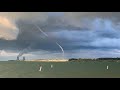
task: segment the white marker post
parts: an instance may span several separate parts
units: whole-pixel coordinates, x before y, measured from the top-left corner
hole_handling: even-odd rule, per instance
[[[109,66],[107,66],[107,71],[109,68]]]
[[[51,65],[51,68],[53,68],[53,65]]]
[[[42,66],[40,66],[39,71],[42,71]]]

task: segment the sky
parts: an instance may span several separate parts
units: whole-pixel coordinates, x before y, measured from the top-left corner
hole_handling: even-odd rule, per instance
[[[120,57],[120,12],[0,12],[0,60],[7,60],[16,59],[16,58],[20,53],[21,55],[21,60],[24,55],[27,59],[53,59],[76,58],[89,58],[110,57]],[[63,56],[61,48],[56,44],[57,41],[64,51],[64,56]],[[37,27],[38,26],[44,33],[41,32]],[[44,35],[47,34],[47,36]]]

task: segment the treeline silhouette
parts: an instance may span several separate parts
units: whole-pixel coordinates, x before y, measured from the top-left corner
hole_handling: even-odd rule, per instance
[[[118,58],[93,58],[95,59],[89,58],[70,58],[69,61],[107,61],[105,60],[110,61],[114,61],[118,60],[116,61],[120,60],[120,58],[116,57]]]

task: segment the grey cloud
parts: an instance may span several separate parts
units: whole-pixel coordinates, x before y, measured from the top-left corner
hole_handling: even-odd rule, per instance
[[[47,17],[44,21],[36,20],[31,21],[31,19],[23,20],[20,19],[20,18],[16,20],[16,25],[19,29],[19,32],[17,37],[16,40],[7,40],[1,39],[0,42],[0,49],[12,50],[18,52],[28,47],[32,48],[30,49],[32,50],[27,52],[42,50],[53,52],[55,51],[59,53],[60,49],[55,43],[55,41],[58,41],[67,53],[68,53],[75,50],[75,51],[80,50],[82,55],[82,51],[87,50],[92,53],[90,50],[104,50],[100,53],[106,52],[104,51],[106,50],[120,49],[119,41],[120,41],[119,29],[119,24],[115,24],[120,22],[115,22],[111,20],[110,21],[106,19],[102,19],[102,23],[101,21],[99,21],[96,23],[94,19],[87,19],[89,22],[82,20],[85,16],[86,17],[88,18],[94,16],[96,20],[97,16],[98,17],[106,18],[107,16],[115,18],[119,18],[119,15],[120,13],[112,13],[114,12],[106,13],[102,13],[104,12],[98,13],[87,13],[89,12],[83,13],[81,11],[81,15],[80,13],[71,13],[71,15],[67,15],[70,13],[65,13],[65,16],[57,17]],[[52,35],[53,39],[49,37],[48,38],[43,35],[33,24],[34,23],[40,26],[42,30],[46,32],[48,35]],[[83,24],[83,23],[89,25],[86,27]],[[93,26],[91,27],[90,28],[88,26]],[[74,24],[79,24],[77,25]]]
[[[84,17],[87,18],[92,18],[96,17],[105,18],[114,19],[115,18],[119,19],[120,17],[120,12],[65,12],[66,15],[64,15],[70,19],[71,18],[77,19],[84,18]]]

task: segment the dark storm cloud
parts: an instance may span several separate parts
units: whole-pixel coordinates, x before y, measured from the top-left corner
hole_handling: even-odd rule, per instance
[[[77,19],[86,17],[84,18],[93,18],[97,17],[105,19],[113,19],[119,21],[120,19],[120,12],[74,12],[76,13],[72,12],[66,12],[65,14],[67,15],[64,15],[70,19],[71,18]]]
[[[118,30],[116,31],[113,29],[112,28],[106,29],[101,28],[101,30],[94,30],[92,31],[84,29],[81,30],[80,28],[76,30],[72,28],[70,32],[68,27],[68,30],[65,30],[61,29],[64,27],[62,25],[61,28],[57,28],[55,30],[51,31],[55,36],[56,40],[59,41],[64,48],[65,50],[70,49],[88,49],[88,48],[95,49],[100,48],[100,46],[102,42],[95,40],[99,40],[99,38],[102,38],[104,41],[104,38],[119,38],[119,32]],[[52,51],[57,50],[59,49],[55,43],[55,41],[51,41],[51,39],[44,36],[35,26],[35,25],[30,22],[26,21],[18,21],[16,24],[20,31],[19,32],[18,36],[16,40],[7,41],[5,40],[1,40],[1,43],[5,43],[0,47],[4,48],[5,47],[10,49],[11,46],[11,49],[15,48],[19,49],[23,49],[28,47],[30,46],[32,50],[37,49],[50,50]],[[54,23],[53,26],[51,25],[45,27],[50,27],[54,29],[54,27]],[[110,39],[108,43],[108,44],[111,43],[112,39]],[[105,48],[103,47],[107,45],[102,45],[101,48]],[[46,29],[47,31],[44,32],[50,31]],[[43,26],[42,29],[44,30]],[[57,25],[60,26],[59,24]],[[66,29],[65,27],[64,29]],[[111,46],[110,44],[109,46]],[[48,21],[49,23],[49,20]],[[56,27],[56,24],[55,26]],[[107,43],[107,40],[106,41]]]
[[[96,22],[96,20],[98,19],[97,17],[93,24],[94,28],[93,26],[91,30],[77,31],[70,31],[64,30],[59,32],[55,32],[55,33],[57,37],[65,40],[66,39],[72,42],[65,43],[67,44],[65,45],[68,47],[65,47],[70,49],[70,47],[69,47],[70,45],[72,50],[74,48],[79,49],[117,49],[115,48],[120,49],[120,43],[119,45],[120,38],[120,34],[119,36],[120,30],[119,25],[114,24],[111,20],[105,19],[101,19],[101,20]]]
[[[19,29],[19,33],[16,40],[0,40],[2,44],[1,45],[1,49],[6,49],[17,50],[21,50],[26,48],[29,47],[33,50],[41,49],[46,50],[54,51],[55,50],[59,50],[58,46],[54,43],[57,43],[51,39],[44,36],[38,29],[34,24],[28,21],[18,20],[16,24],[17,24],[17,26]],[[49,28],[52,27],[50,28],[57,30],[54,28],[56,28],[56,25],[54,26],[48,24],[48,25],[45,26]],[[44,31],[47,30],[45,31],[49,31],[49,30],[43,27],[41,26],[43,25],[39,25]],[[57,28],[60,29],[59,24],[57,26],[58,26]],[[53,25],[55,23],[53,19],[53,23],[52,21]],[[48,19],[48,23],[50,22]],[[65,28],[69,28],[68,29],[70,28],[66,27]],[[64,29],[64,25],[63,27]]]
[[[72,25],[71,25],[64,20],[62,19],[64,18],[55,17],[51,17],[49,16],[46,22],[37,22],[37,23],[44,31],[48,31],[49,32],[61,29],[74,30],[82,30],[87,29],[85,30],[89,29],[84,27],[79,27]]]
[[[88,50],[86,49],[93,50],[103,50],[120,49],[120,34],[119,36],[120,30],[119,25],[119,21],[115,23],[115,22],[110,19],[105,19],[105,18],[109,14],[109,17],[115,17],[119,18],[119,13],[114,14],[114,13],[90,13],[82,16],[76,13],[75,15],[73,12],[71,16],[68,15],[69,17],[76,18],[72,21],[77,20],[79,21],[79,22],[77,22],[78,25],[74,25],[74,23],[70,22],[69,23],[60,18],[56,17],[49,17],[43,22],[38,21],[33,23],[31,20],[17,20],[16,25],[19,30],[18,36],[17,36],[16,40],[9,40],[1,39],[0,42],[0,49],[4,49],[8,50],[19,51],[29,47],[32,49],[29,51],[28,52],[40,50],[53,51],[60,51],[60,49],[55,43],[57,40],[64,49],[67,52],[78,50]],[[79,25],[80,18],[84,17],[90,17],[94,16],[95,17],[93,20],[86,19],[90,22],[83,22],[87,25],[88,25],[87,27]],[[40,26],[43,31],[44,31],[49,35],[53,35],[52,38],[48,37],[46,37],[36,28],[34,24],[36,24]],[[101,19],[102,16],[104,19]],[[99,17],[101,18],[95,18],[98,17]]]
[[[17,26],[19,29],[20,30],[16,41],[18,45],[18,42],[20,46],[20,43],[23,47],[22,43],[23,44],[26,46],[31,45],[29,46],[33,49],[38,49],[49,50],[53,51],[51,50],[59,50],[58,46],[55,44],[57,42],[51,38],[47,37],[45,37],[43,33],[42,34],[34,24],[36,24],[40,26],[43,31],[47,33],[48,32],[55,32],[61,29],[66,29],[71,30],[69,29],[73,30],[77,30],[80,29],[78,30],[82,29],[77,27],[71,26],[65,26],[65,24],[61,24],[61,22],[58,22],[57,25],[55,23],[57,19],[53,18],[54,19],[49,21],[49,17],[47,21],[48,22],[42,23],[44,24],[33,23],[26,21],[21,21],[21,20],[17,22]]]

